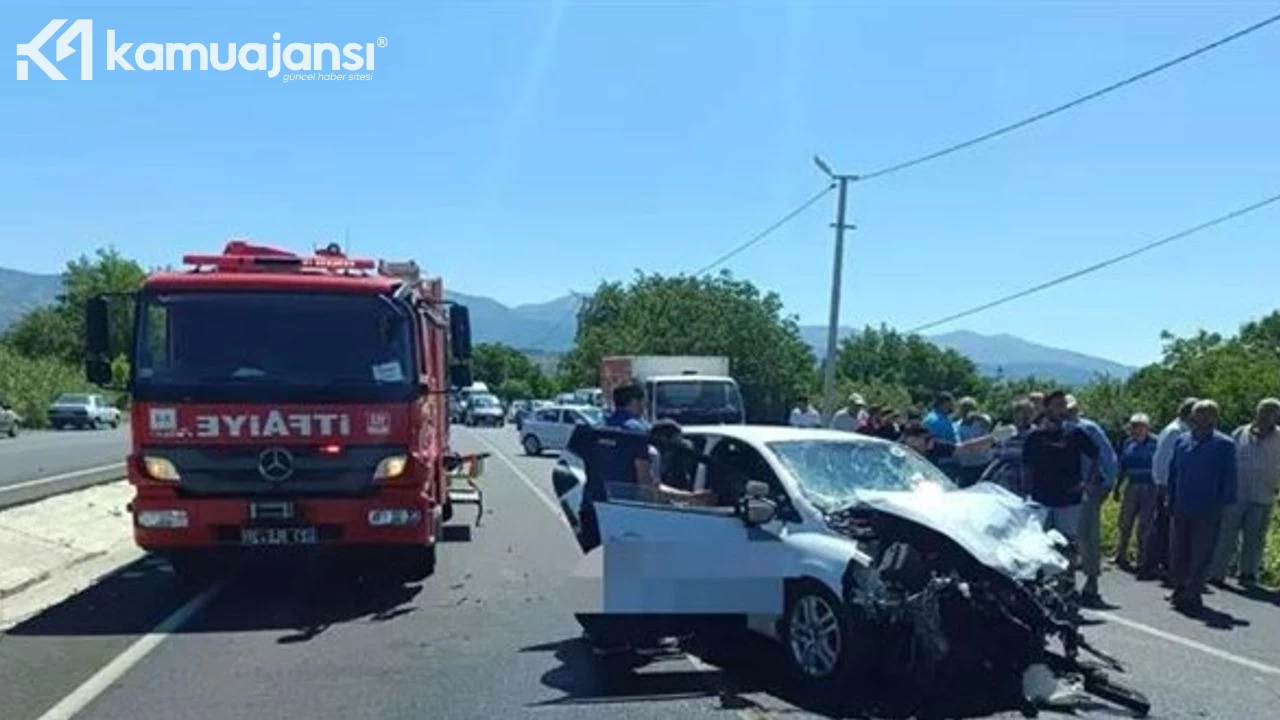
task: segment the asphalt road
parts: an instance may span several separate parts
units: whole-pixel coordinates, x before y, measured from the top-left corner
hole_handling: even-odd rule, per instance
[[[449,533],[436,573],[422,584],[377,588],[303,568],[254,573],[232,579],[184,625],[164,637],[132,666],[117,658],[127,648],[197,593],[180,589],[159,560],[143,560],[0,637],[0,706],[6,719],[35,719],[105,667],[90,687],[102,689],[77,716],[91,720],[158,716],[207,719],[253,717],[379,718],[610,717],[621,719],[813,717],[804,699],[776,680],[780,672],[767,643],[742,639],[699,660],[679,653],[628,674],[608,671],[586,652],[570,611],[568,579],[579,553],[561,519],[534,492],[550,497],[550,458],[521,457],[512,428],[457,432],[454,440],[464,448],[498,451],[484,480],[488,509],[480,528],[468,528],[473,512],[462,508]],[[1165,591],[1112,571],[1104,575],[1103,592],[1118,608],[1088,632],[1094,643],[1129,664],[1127,682],[1149,694],[1155,704],[1152,717],[1250,719],[1274,715],[1280,677],[1280,598],[1248,598],[1220,590],[1206,599],[1220,613],[1206,622],[1176,615],[1161,601]],[[1124,717],[1121,711],[1099,706],[1081,713],[1087,717]],[[1021,717],[1013,712],[996,712],[990,717]]]
[[[41,497],[121,476],[113,467],[122,467],[130,442],[129,429],[126,425],[114,430],[77,430],[55,431],[26,430],[17,437],[0,439],[0,507]]]

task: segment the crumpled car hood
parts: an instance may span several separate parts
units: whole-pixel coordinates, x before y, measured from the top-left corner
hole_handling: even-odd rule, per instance
[[[943,534],[954,541],[980,562],[1016,580],[1032,580],[1042,571],[1051,574],[1065,571],[1069,566],[1068,560],[1057,548],[1065,539],[1056,530],[1044,531],[1043,526],[1045,511],[998,485],[991,483],[980,483],[965,489],[946,492],[928,484],[913,492],[860,490],[854,495],[859,504],[920,524]]]

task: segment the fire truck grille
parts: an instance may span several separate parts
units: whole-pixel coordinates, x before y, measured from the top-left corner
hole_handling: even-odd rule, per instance
[[[180,490],[187,495],[233,495],[237,496],[280,495],[348,496],[369,494],[374,490],[373,475],[380,461],[387,457],[406,454],[406,448],[391,446],[362,446],[346,447],[336,454],[324,454],[313,448],[297,447],[260,446],[227,448],[151,448],[143,451],[145,455],[168,458],[180,473]]]

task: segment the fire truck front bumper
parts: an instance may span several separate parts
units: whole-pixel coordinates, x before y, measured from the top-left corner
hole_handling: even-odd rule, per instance
[[[425,498],[419,488],[383,488],[376,496],[329,498],[264,498],[182,497],[170,488],[140,488],[130,507],[133,516],[135,541],[139,547],[152,551],[204,548],[267,549],[282,546],[428,546],[436,543],[441,523],[438,506]]]

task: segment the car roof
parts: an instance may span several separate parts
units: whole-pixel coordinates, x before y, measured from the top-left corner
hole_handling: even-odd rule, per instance
[[[685,433],[715,434],[758,445],[772,442],[810,440],[819,440],[874,444],[883,444],[891,441],[871,436],[839,430],[770,425],[734,424],[724,425],[693,425],[682,428]]]
[[[566,409],[579,410],[600,410],[596,406],[584,404],[565,404],[555,404],[539,408],[541,410],[562,410]]]

